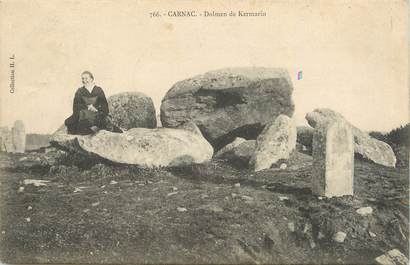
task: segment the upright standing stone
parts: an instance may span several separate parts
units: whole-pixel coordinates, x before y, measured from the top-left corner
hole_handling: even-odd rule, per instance
[[[9,127],[0,127],[0,151],[9,152],[15,151],[11,140],[11,131],[7,128]]]
[[[10,129],[6,127],[2,127],[1,129],[1,133],[2,149],[3,150],[9,153],[13,153],[14,151],[13,138],[12,140],[11,130],[8,130]]]
[[[16,120],[12,129],[12,141],[14,148],[14,152],[17,153],[24,153],[25,151],[26,137],[25,128],[23,123],[21,120]]]
[[[315,130],[313,136],[313,149],[312,153],[313,159],[312,186],[312,192],[317,195],[329,197],[348,195],[353,195],[353,175],[354,155],[353,134],[350,126],[344,122],[334,122],[318,126]]]

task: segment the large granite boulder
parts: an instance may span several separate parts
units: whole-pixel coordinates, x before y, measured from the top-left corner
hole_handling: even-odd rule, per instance
[[[386,143],[378,140],[370,136],[366,133],[362,131],[348,122],[342,115],[332,110],[323,108],[324,109],[317,109],[307,114],[306,118],[309,124],[310,125],[315,128],[332,122],[344,122],[348,124],[351,128],[353,133],[354,139],[354,152],[362,157],[375,163],[390,167],[395,167],[396,162],[396,158],[394,153],[391,147]]]
[[[156,167],[171,167],[202,163],[211,159],[213,154],[213,148],[202,135],[197,127],[192,123],[179,128],[158,128],[154,129],[140,128],[133,128],[123,133],[114,133],[102,130],[94,135],[89,135],[83,136],[66,134],[66,128],[61,128],[52,136],[51,143],[55,146],[65,150],[74,151],[94,158],[98,157],[116,163],[137,165],[143,167],[151,168]]]
[[[190,120],[196,123],[207,140],[218,150],[238,137],[255,140],[266,124],[274,120],[279,114],[293,115],[294,109],[292,98],[293,87],[288,73],[285,69],[273,68],[252,68],[230,68],[213,71],[178,82],[170,89],[162,100],[160,117],[163,127],[176,127],[180,124]]]
[[[250,159],[255,150],[256,144],[256,140],[247,140],[243,138],[237,137],[233,142],[227,145],[218,151],[214,156],[216,158],[228,160],[228,161],[237,166],[243,167],[247,167]]]
[[[124,93],[116,94],[109,97],[108,100],[110,114],[112,118],[113,123],[118,126],[125,130],[128,130],[132,128],[156,128],[157,125],[156,118],[155,108],[152,99],[142,93],[136,92],[126,92]]]
[[[270,168],[270,167],[283,160],[289,159],[290,153],[295,149],[297,136],[296,127],[292,119],[285,115],[279,115],[274,122],[268,124],[256,140],[256,148],[250,160],[250,165],[257,171]]]

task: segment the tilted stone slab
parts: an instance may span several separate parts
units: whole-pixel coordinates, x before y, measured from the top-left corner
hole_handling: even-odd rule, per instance
[[[315,128],[316,127],[328,123],[338,121],[344,122],[350,126],[352,130],[354,137],[354,146],[355,152],[364,158],[373,162],[379,164],[390,167],[395,167],[396,161],[396,157],[391,147],[386,143],[378,140],[370,136],[366,133],[362,131],[348,122],[342,115],[330,109],[322,108],[320,109],[316,109],[306,115],[306,119],[311,126]]]
[[[269,168],[280,160],[284,159],[285,160],[289,158],[291,152],[295,149],[297,136],[296,127],[292,119],[285,115],[279,115],[273,123],[267,125],[260,135],[257,137],[255,151],[250,160],[250,165],[257,171]]]

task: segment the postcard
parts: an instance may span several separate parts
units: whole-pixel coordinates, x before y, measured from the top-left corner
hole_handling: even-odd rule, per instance
[[[315,0],[194,0],[58,0],[1,0],[0,5],[0,261],[4,264],[44,263],[99,264],[409,264],[409,55],[408,2],[400,0],[387,1]]]

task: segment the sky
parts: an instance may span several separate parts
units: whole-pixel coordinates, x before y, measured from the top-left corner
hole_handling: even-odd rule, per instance
[[[161,100],[167,91],[178,81],[212,70],[228,67],[283,67],[288,69],[294,86],[295,120],[298,125],[306,125],[305,114],[316,108],[327,107],[339,112],[355,125],[366,131],[373,130],[386,131],[408,122],[409,105],[408,32],[407,3],[403,1],[343,1],[339,0],[331,1],[217,1],[140,1],[136,0],[102,1],[40,1],[2,0],[0,4],[0,126],[11,126],[16,119],[22,120],[28,133],[53,133],[71,113],[73,97],[76,89],[81,86],[80,73],[85,70],[91,71],[95,77],[96,84],[103,88],[107,96],[126,91],[140,91],[152,98],[158,114]],[[150,18],[149,12],[156,11],[162,12],[187,10],[225,12],[242,10],[248,12],[265,11],[266,17],[170,17]],[[11,70],[9,64],[14,54],[14,93],[9,92]],[[297,80],[298,71],[303,71],[303,79]]]

